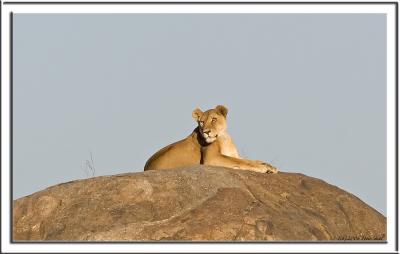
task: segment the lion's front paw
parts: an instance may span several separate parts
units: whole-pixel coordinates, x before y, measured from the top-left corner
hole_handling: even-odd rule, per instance
[[[268,168],[266,173],[271,174],[279,173],[278,172],[278,170],[274,167],[272,165],[268,165]]]
[[[257,161],[261,166],[263,170],[263,173],[271,174],[278,173],[278,169],[273,166],[265,162],[261,161]]]

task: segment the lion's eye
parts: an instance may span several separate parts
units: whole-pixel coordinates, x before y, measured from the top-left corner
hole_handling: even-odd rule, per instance
[[[199,121],[200,126],[203,126],[204,122],[203,121]]]
[[[217,118],[212,118],[212,122],[215,123],[217,120]]]

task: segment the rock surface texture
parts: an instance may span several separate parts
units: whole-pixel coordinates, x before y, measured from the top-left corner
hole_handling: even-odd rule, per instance
[[[196,241],[211,240],[218,241],[331,240],[386,240],[386,218],[353,195],[321,180],[296,173],[263,174],[254,172],[198,165],[190,168],[142,172],[92,178],[60,184],[14,201],[13,208],[13,240],[121,241],[132,240],[179,240]]]

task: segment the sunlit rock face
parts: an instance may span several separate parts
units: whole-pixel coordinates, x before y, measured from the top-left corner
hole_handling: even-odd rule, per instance
[[[148,241],[170,240],[197,241],[209,240],[220,241],[237,241],[322,240],[386,240],[386,218],[378,212],[353,195],[321,180],[295,173],[264,174],[248,171],[198,165],[188,168],[142,172],[110,176],[103,176],[60,184],[14,201],[13,210],[13,240],[117,241],[143,240]]]

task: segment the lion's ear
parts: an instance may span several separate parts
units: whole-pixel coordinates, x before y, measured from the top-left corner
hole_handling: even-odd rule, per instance
[[[227,116],[228,110],[225,106],[221,105],[217,105],[215,109],[225,117]]]
[[[197,121],[199,121],[201,117],[203,114],[203,113],[199,108],[195,108],[197,109],[194,109],[192,113],[192,117]]]

